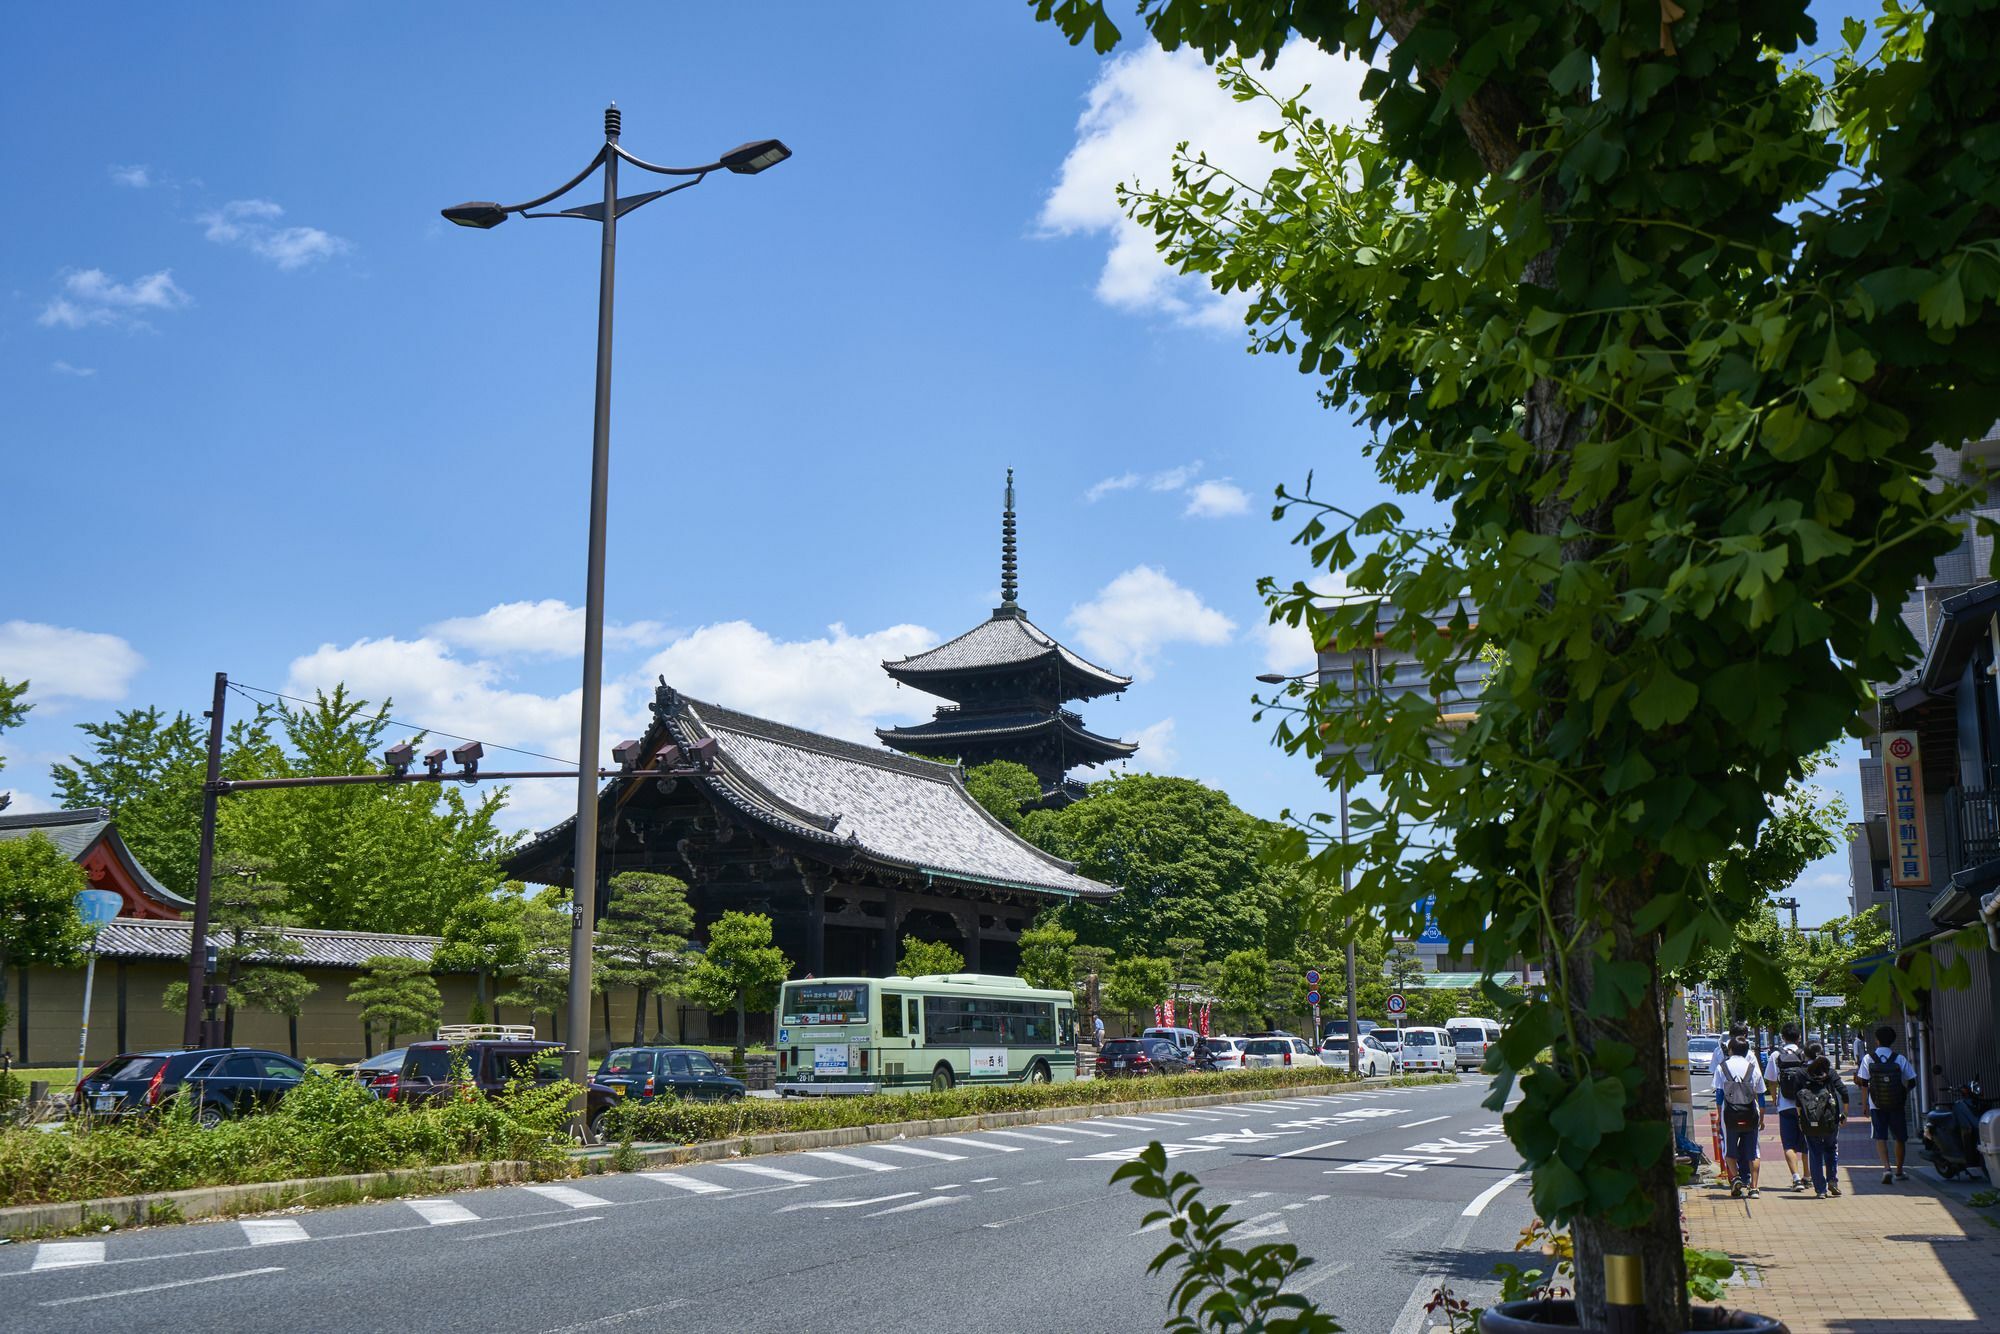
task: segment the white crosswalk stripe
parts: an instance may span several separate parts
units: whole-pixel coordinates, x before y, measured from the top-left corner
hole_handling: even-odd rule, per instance
[[[291,1219],[246,1219],[238,1222],[249,1244],[256,1246],[301,1242],[310,1239],[301,1224]]]
[[[1212,1112],[1187,1109],[1181,1109],[1177,1115],[1209,1120],[1223,1120],[1228,1118],[1220,1114]]]
[[[1034,1143],[1064,1145],[1072,1143],[1073,1140],[1050,1135],[996,1129],[979,1132],[984,1134],[1029,1141]]]
[[[1080,1134],[1093,1137],[1106,1138],[1116,1137],[1105,1131],[1087,1129],[1074,1122],[1059,1123],[1059,1128],[1066,1134]]]
[[[478,1221],[477,1215],[464,1206],[450,1200],[418,1198],[406,1200],[405,1203],[427,1223],[436,1226]]]
[[[1116,1125],[1122,1128],[1130,1128],[1135,1127],[1147,1129],[1157,1129],[1167,1124],[1166,1122],[1135,1117],[1107,1118],[1106,1123]]]
[[[831,1151],[808,1151],[805,1156],[809,1156],[841,1165],[873,1172],[889,1172],[899,1170],[897,1165],[882,1163],[863,1158]]]
[[[707,1165],[714,1167],[757,1175],[792,1184],[799,1184],[819,1181],[823,1178],[757,1163],[716,1161]]]
[[[32,1268],[37,1271],[93,1265],[104,1263],[106,1244],[101,1241],[80,1242],[47,1242],[39,1244]]]
[[[609,1205],[611,1201],[571,1187],[556,1185],[527,1185],[522,1188],[529,1192],[574,1209],[584,1209]]]
[[[688,1176],[667,1172],[644,1172],[635,1174],[643,1179],[691,1193],[702,1195],[730,1192],[730,1187]]]
[[[964,1155],[947,1153],[911,1145],[879,1143],[869,1146],[877,1150],[898,1153],[949,1162],[964,1161]]]
[[[1022,1146],[1003,1144],[954,1136],[932,1136],[929,1142],[940,1143],[948,1143],[986,1150],[1011,1153],[1025,1151]]]

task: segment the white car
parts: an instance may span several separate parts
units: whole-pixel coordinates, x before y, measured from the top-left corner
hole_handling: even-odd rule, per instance
[[[1497,1020],[1477,1017],[1461,1017],[1448,1020],[1444,1026],[1451,1037],[1456,1055],[1456,1067],[1461,1070],[1479,1070],[1482,1066],[1488,1049],[1500,1040],[1501,1030]]]
[[[1244,1040],[1243,1068],[1300,1067],[1317,1067],[1323,1063],[1304,1040],[1296,1037],[1257,1037]]]
[[[1687,1052],[1688,1069],[1691,1075],[1706,1076],[1712,1073],[1713,1062],[1721,1047],[1723,1040],[1720,1035],[1700,1034],[1688,1037]]]
[[[1396,1056],[1372,1033],[1361,1035],[1360,1067],[1358,1073],[1365,1077],[1391,1074]],[[1344,1070],[1348,1068],[1348,1047],[1343,1035],[1336,1035],[1320,1052],[1322,1064],[1330,1068]]]
[[[1213,1057],[1215,1066],[1217,1070],[1244,1069],[1244,1045],[1247,1039],[1228,1036],[1210,1036],[1206,1041],[1208,1049]]]
[[[1407,1027],[1401,1030],[1401,1041],[1395,1059],[1395,1073],[1442,1072],[1456,1072],[1457,1058],[1451,1035],[1446,1029],[1438,1027]]]

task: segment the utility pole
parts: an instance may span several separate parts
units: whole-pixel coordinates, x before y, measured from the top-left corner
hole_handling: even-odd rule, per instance
[[[207,948],[210,917],[215,835],[224,726],[224,711],[228,680],[225,672],[215,673],[211,708],[205,715],[209,722],[196,892],[188,964],[187,990],[184,1017],[183,1045],[188,1048],[217,1045],[211,1024],[204,1019],[206,992],[210,980]]]

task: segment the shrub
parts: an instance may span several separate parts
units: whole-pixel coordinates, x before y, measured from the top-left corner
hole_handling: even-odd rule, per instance
[[[829,1096],[800,1099],[749,1099],[723,1104],[666,1099],[621,1105],[611,1110],[607,1133],[645,1140],[687,1143],[749,1135],[911,1122],[1061,1106],[1087,1106],[1164,1097],[1194,1096],[1225,1091],[1324,1086],[1348,1082],[1345,1074],[1319,1069],[1272,1069],[1149,1077],[1142,1080],[1087,1080],[1056,1084],[1016,1084],[863,1096]]]

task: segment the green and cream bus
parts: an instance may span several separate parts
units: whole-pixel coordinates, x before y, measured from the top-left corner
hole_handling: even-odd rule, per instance
[[[986,1084],[1068,1082],[1076,1077],[1074,1002],[1070,991],[1036,990],[1017,977],[976,974],[949,974],[913,977],[808,979],[784,983],[776,1016],[777,1088],[781,1095],[863,1094]]]

